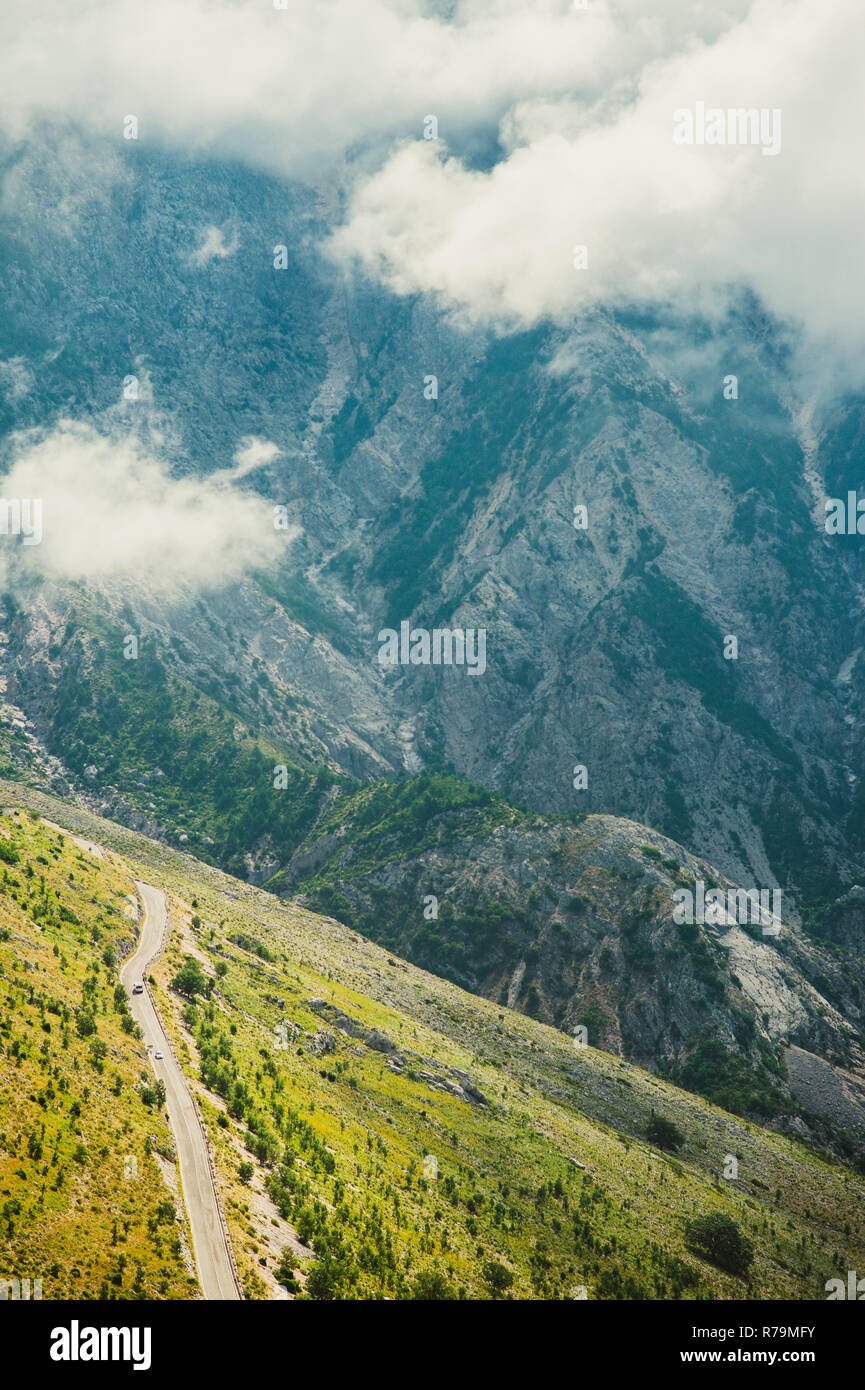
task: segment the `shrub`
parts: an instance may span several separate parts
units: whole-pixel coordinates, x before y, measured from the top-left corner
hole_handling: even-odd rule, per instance
[[[753,1259],[753,1248],[750,1241],[742,1233],[734,1220],[724,1213],[715,1212],[691,1219],[685,1228],[685,1238],[688,1245],[698,1254],[731,1273],[744,1277]]]
[[[449,1301],[457,1299],[457,1294],[454,1288],[439,1271],[423,1271],[415,1277],[413,1285],[412,1299],[416,1301]]]
[[[684,1142],[684,1136],[674,1122],[653,1112],[651,1119],[647,1128],[647,1136],[650,1142],[668,1151],[677,1151]]]
[[[301,1291],[301,1286],[295,1275],[295,1260],[290,1247],[284,1247],[280,1261],[274,1269],[274,1276],[279,1284],[285,1287],[288,1292],[296,1294]]]
[[[514,1281],[514,1275],[508,1268],[499,1261],[493,1261],[485,1262],[482,1272],[484,1280],[494,1299],[502,1296],[512,1285]]]

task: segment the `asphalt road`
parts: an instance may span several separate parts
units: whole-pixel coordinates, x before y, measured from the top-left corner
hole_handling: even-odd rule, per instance
[[[166,921],[166,902],[162,892],[142,882],[136,884],[144,905],[140,942],[135,952],[121,967],[120,977],[129,994],[131,1012],[141,1028],[155,1075],[164,1082],[167,1100],[166,1107],[178,1154],[184,1200],[190,1224],[193,1250],[203,1297],[210,1300],[236,1300],[239,1296],[219,1215],[205,1140],[186,1081],[172,1053],[160,1020],[147,991],[137,996],[132,994],[133,983],[143,979],[147,965],[159,949]],[[163,1060],[155,1060],[154,1053],[158,1049],[163,1051]]]

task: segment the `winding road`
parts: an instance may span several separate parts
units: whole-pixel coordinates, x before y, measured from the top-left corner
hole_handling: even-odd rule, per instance
[[[220,1217],[204,1134],[187,1083],[173,1054],[158,1014],[147,990],[137,996],[132,994],[133,984],[144,978],[145,969],[161,946],[167,915],[165,895],[150,885],[135,881],[145,909],[138,948],[121,968],[120,977],[130,996],[131,1011],[142,1032],[156,1076],[165,1083],[166,1107],[177,1150],[184,1200],[189,1220],[199,1282],[204,1298],[210,1300],[237,1300],[239,1295]],[[156,1061],[154,1054],[158,1048],[164,1057]]]

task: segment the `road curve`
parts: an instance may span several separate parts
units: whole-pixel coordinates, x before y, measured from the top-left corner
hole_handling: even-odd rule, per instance
[[[189,1221],[199,1281],[204,1298],[211,1300],[235,1300],[239,1297],[219,1212],[205,1139],[187,1083],[173,1055],[160,1019],[147,990],[141,995],[132,995],[133,984],[144,978],[145,969],[160,947],[166,922],[166,905],[164,893],[138,880],[136,884],[144,906],[140,940],[137,949],[121,968],[120,977],[129,994],[131,1012],[141,1028],[155,1074],[165,1083],[166,1107],[178,1154],[184,1199]],[[158,1049],[163,1052],[163,1060],[156,1060],[153,1054]]]

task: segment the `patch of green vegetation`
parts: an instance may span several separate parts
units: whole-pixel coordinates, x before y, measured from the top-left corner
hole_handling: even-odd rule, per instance
[[[394,612],[410,613],[431,586],[430,579],[451,559],[462,525],[504,467],[507,451],[517,448],[539,409],[562,410],[561,403],[539,408],[525,389],[525,377],[543,346],[548,330],[542,329],[508,336],[493,343],[464,390],[464,409],[469,423],[451,435],[442,452],[422,467],[418,495],[399,500],[382,516],[379,529],[383,540],[369,575],[388,589]]]
[[[742,1115],[772,1116],[789,1112],[791,1108],[788,1100],[773,1082],[771,1075],[764,1067],[755,1067],[753,1063],[726,1048],[717,1040],[702,1040],[693,1054],[674,1074],[677,1083],[707,1098],[731,1113]]]
[[[126,897],[135,890],[130,876],[79,851],[73,841],[33,819],[4,815],[2,844],[9,848],[0,877],[0,1279],[31,1280],[40,1279],[42,1299],[183,1299],[196,1297],[196,1281],[187,1274],[183,1256],[183,1227],[159,1171],[155,1148],[170,1152],[169,1131],[160,1110],[166,1098],[162,1081],[153,1081],[116,967],[136,933]]]
[[[653,634],[655,658],[660,666],[672,679],[689,685],[699,692],[703,705],[721,721],[751,743],[759,743],[778,760],[796,770],[800,769],[799,757],[775,732],[770,723],[741,693],[737,686],[736,663],[724,660],[722,636],[681,588],[652,567],[646,569],[632,590],[628,604],[629,617],[639,618]]]
[[[358,653],[358,642],[326,609],[311,585],[303,576],[283,571],[278,573],[258,572],[255,576],[257,582],[264,592],[281,606],[287,614],[298,622],[312,634],[323,636],[337,649],[349,655]]]
[[[79,631],[67,636],[64,670],[47,712],[50,725],[48,748],[62,754],[72,773],[86,781],[88,765],[96,765],[101,782],[122,786],[150,809],[148,813],[173,829],[181,828],[199,854],[245,878],[247,853],[268,836],[287,858],[316,822],[333,786],[351,790],[358,784],[323,767],[315,771],[300,765],[283,750],[269,747],[209,696],[169,673],[158,657],[144,652],[134,662],[122,659],[122,634],[93,616],[88,642],[99,636],[100,680],[89,680],[86,637]],[[284,768],[281,785],[275,785],[276,766]]]

